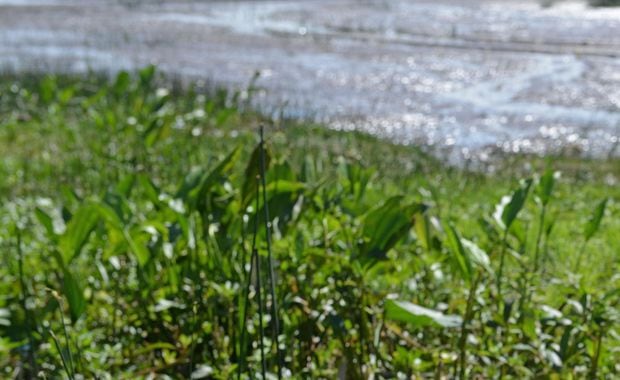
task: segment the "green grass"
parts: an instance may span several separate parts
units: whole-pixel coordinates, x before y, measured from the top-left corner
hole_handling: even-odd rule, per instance
[[[186,379],[193,372],[206,378],[260,377],[260,320],[256,285],[245,300],[253,236],[261,266],[265,368],[276,375],[278,356],[272,341],[274,322],[270,292],[262,188],[254,178],[261,173],[258,125],[266,125],[266,196],[272,224],[272,250],[285,377],[306,378],[394,378],[425,377],[510,378],[615,378],[619,376],[618,292],[620,164],[617,160],[594,160],[564,157],[497,156],[486,172],[450,167],[417,147],[395,145],[362,133],[338,132],[305,121],[271,121],[249,108],[247,93],[195,88],[181,89],[147,68],[135,75],[123,73],[110,82],[98,76],[76,77],[5,76],[0,79],[0,322],[0,377],[31,376],[40,371],[48,378],[146,378],[152,374]],[[513,200],[496,214],[496,207],[504,195]]]

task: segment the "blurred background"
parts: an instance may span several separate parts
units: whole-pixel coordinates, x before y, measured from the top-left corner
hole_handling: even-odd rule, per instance
[[[462,0],[376,1],[330,0],[296,1],[0,0],[0,68],[4,71],[84,72],[91,71],[115,72],[155,63],[161,70],[189,81],[200,81],[242,89],[258,73],[256,84],[261,90],[254,101],[264,112],[313,118],[339,129],[359,129],[406,143],[426,144],[451,154],[452,159],[475,157],[484,160],[493,152],[564,153],[597,157],[617,156],[620,119],[620,9],[611,7],[613,0],[570,1]]]

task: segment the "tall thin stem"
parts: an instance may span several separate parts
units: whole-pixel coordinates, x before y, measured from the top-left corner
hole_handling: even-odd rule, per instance
[[[546,211],[546,205],[543,205],[542,208],[540,216],[539,226],[537,234],[537,238],[535,247],[534,270],[534,274],[538,273],[539,263],[540,243],[542,238],[544,226]]]
[[[27,333],[29,345],[29,360],[32,373],[36,374],[37,372],[36,364],[34,340],[32,334],[32,317],[28,308],[27,307],[27,288],[25,282],[23,270],[23,256],[21,234],[21,230],[16,227],[17,246],[18,258],[19,276],[21,292],[21,301],[27,321]]]
[[[258,230],[259,191],[259,177],[256,178],[257,183],[255,201],[256,202],[255,207],[254,225],[250,259],[250,268],[246,275],[246,284],[245,299],[243,311],[242,324],[239,353],[240,357],[240,363],[238,367],[238,378],[239,380],[246,365],[246,352],[245,348],[246,342],[245,342],[247,330],[246,327],[247,317],[249,305],[249,297],[251,285],[251,278],[252,274],[255,269],[255,255]],[[243,265],[245,265],[245,253],[244,255]],[[258,268],[256,268],[257,276],[259,275]],[[261,351],[261,357],[265,356]]]
[[[461,327],[461,332],[458,345],[460,353],[457,369],[459,367],[458,379],[463,380],[465,377],[467,349],[467,340],[468,326],[472,318],[472,314],[476,291],[479,282],[481,278],[481,274],[479,272],[474,279],[469,290],[469,293],[467,301],[466,309]]]
[[[543,204],[540,215],[539,222],[535,246],[534,263],[533,269],[531,273],[525,275],[524,291],[522,293],[522,298],[520,306],[521,313],[523,310],[531,300],[533,291],[530,291],[530,285],[534,278],[538,273],[540,265],[540,247],[542,238],[545,220],[546,212],[546,204]]]
[[[502,245],[500,255],[500,261],[496,283],[498,302],[498,309],[501,305],[501,301],[503,300],[502,293],[502,289],[503,272],[505,260],[505,257],[507,241],[508,228],[505,228],[502,240]]]
[[[263,205],[266,233],[266,239],[268,256],[270,289],[271,295],[271,311],[274,324],[274,340],[276,345],[276,349],[278,361],[277,372],[278,370],[278,379],[282,379],[282,369],[283,363],[279,340],[280,329],[280,325],[278,313],[278,305],[275,290],[275,277],[273,263],[273,258],[271,246],[271,225],[267,198],[266,181],[266,159],[264,139],[264,128],[261,124],[260,129],[260,178],[262,183]]]
[[[599,362],[600,355],[602,350],[604,331],[603,327],[601,325],[599,328],[599,333],[597,339],[597,345],[595,354],[593,358],[592,359],[592,364],[590,378],[592,379],[596,379],[597,377]]]
[[[61,322],[63,329],[63,333],[65,338],[67,353],[68,351],[69,366],[73,374],[75,374],[75,368],[72,353],[70,346],[70,342],[65,321],[64,316],[64,309],[62,300],[60,296],[59,297],[58,295],[57,300],[60,310],[60,316]]]
[[[55,344],[55,346],[60,356],[63,367],[67,375],[70,380],[74,380],[74,375],[73,377],[72,371],[70,371],[61,348],[60,343],[58,339],[55,335],[51,329],[50,328],[49,333],[53,340]]]
[[[260,266],[260,258],[257,249],[253,249],[252,255],[255,260],[255,263],[257,275],[257,299],[259,306],[259,344],[261,356],[261,360],[262,380],[266,379],[266,365],[264,349],[264,332],[263,319],[264,311],[263,311],[262,294],[261,273]]]

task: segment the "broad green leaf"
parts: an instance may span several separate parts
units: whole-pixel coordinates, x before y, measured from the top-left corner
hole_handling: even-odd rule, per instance
[[[510,229],[512,224],[523,207],[527,198],[528,193],[532,183],[532,179],[528,179],[521,182],[520,187],[513,192],[511,196],[505,196],[496,207],[494,215],[495,219],[502,228],[506,230]]]
[[[364,242],[360,248],[360,257],[363,263],[368,264],[384,259],[387,253],[401,238],[405,236],[414,223],[414,216],[419,213],[424,212],[426,208],[425,204],[415,203],[402,206],[403,196],[397,196],[389,199],[382,205],[368,213],[365,217],[362,231]]]
[[[414,218],[415,221],[414,225],[417,237],[422,247],[428,250],[432,249],[432,239],[430,226],[431,224],[427,213],[417,213]]]
[[[237,147],[227,156],[210,172],[203,172],[199,174],[193,173],[186,177],[183,184],[177,193],[175,197],[185,200],[187,204],[193,205],[195,206],[198,199],[205,196],[207,194],[208,190],[216,181],[220,180],[223,175],[232,169],[237,160],[241,152],[240,147]]]
[[[448,245],[452,254],[452,261],[453,265],[461,276],[464,281],[470,282],[472,278],[472,267],[470,259],[463,246],[460,235],[456,230],[453,225],[448,225],[447,234]]]
[[[460,327],[462,323],[462,317],[455,315],[447,315],[435,310],[425,308],[415,304],[406,301],[388,300],[385,305],[385,315],[386,319],[407,323],[412,326],[417,328],[428,327],[438,327],[451,328]]]
[[[592,214],[589,218],[586,224],[584,233],[586,241],[590,240],[593,236],[598,230],[605,212],[606,205],[608,201],[608,198],[601,200],[595,208]]]
[[[126,174],[121,178],[120,182],[116,185],[115,189],[117,193],[124,197],[129,197],[130,194],[136,181],[136,176],[133,174]]]
[[[99,214],[96,206],[91,203],[84,203],[78,210],[69,221],[65,232],[60,239],[59,246],[64,262],[67,264],[80,253],[88,238],[96,226],[99,220]]]
[[[126,92],[129,87],[131,80],[129,73],[125,71],[120,71],[122,72],[119,72],[116,78],[113,88],[114,92],[117,96],[121,95]]]
[[[159,203],[159,199],[160,191],[150,178],[146,175],[138,175],[138,182],[141,188],[144,192],[146,197],[154,204],[156,205]]]
[[[284,180],[278,180],[267,184],[266,190],[268,195],[272,194],[283,193],[283,192],[290,193],[300,191],[306,188],[305,184],[299,182],[295,182]]]
[[[370,169],[364,169],[361,165],[357,164],[346,163],[345,166],[346,175],[348,180],[349,188],[350,193],[358,199],[362,197],[371,178],[374,172]]]
[[[40,97],[43,103],[50,103],[54,99],[57,89],[57,82],[56,77],[51,75],[47,75],[41,80],[39,89]]]
[[[267,184],[267,202],[271,221],[277,220],[277,228],[282,233],[286,233],[290,224],[299,217],[300,214],[304,209],[302,202],[298,203],[300,196],[307,187],[303,183],[281,180],[272,182]],[[264,205],[262,195],[259,199],[259,208],[257,212],[252,215],[250,224],[253,225],[256,217],[258,214],[259,226],[264,215]]]
[[[259,142],[252,153],[245,170],[245,176],[242,188],[242,203],[245,207],[254,196],[255,196],[258,183],[257,182],[257,178],[260,172],[261,160],[260,153],[261,155],[261,145]],[[265,171],[268,168],[271,161],[271,155],[269,150],[265,147]]]
[[[125,230],[124,235],[130,249],[135,256],[137,260],[140,267],[144,267],[148,262],[150,258],[150,252],[143,237],[132,235],[129,231]]]
[[[105,222],[108,227],[112,227],[118,230],[122,230],[123,226],[123,222],[117,212],[110,206],[106,204],[101,203],[92,204],[94,208],[98,213],[100,218]]]
[[[468,253],[471,259],[472,263],[484,269],[489,273],[493,273],[493,269],[491,268],[490,261],[488,254],[477,245],[473,242],[465,238],[461,238],[462,245]]]
[[[268,183],[270,182],[286,180],[287,181],[293,182],[297,181],[297,177],[293,169],[288,161],[284,160],[280,160],[273,163],[270,169],[267,173],[266,178]]]
[[[63,292],[68,302],[72,322],[75,323],[85,310],[86,306],[86,301],[84,297],[82,287],[78,283],[73,274],[67,268],[63,268]]]
[[[555,173],[551,169],[547,169],[543,175],[540,179],[536,188],[536,192],[539,199],[542,205],[545,206],[547,205],[551,198],[551,196],[555,183]]]
[[[38,221],[42,224],[46,231],[48,236],[51,240],[55,240],[56,238],[56,234],[54,230],[54,226],[53,219],[48,214],[38,207],[35,210],[35,215]]]
[[[141,84],[144,88],[148,88],[151,84],[155,74],[156,70],[155,66],[153,65],[148,65],[139,71],[139,75]]]

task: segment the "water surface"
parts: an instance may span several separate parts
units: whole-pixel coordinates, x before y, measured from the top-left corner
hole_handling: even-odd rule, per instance
[[[72,71],[133,69],[153,62],[166,71],[192,78],[210,79],[227,86],[244,87],[256,71],[261,72],[258,83],[263,90],[256,101],[265,109],[320,119],[335,128],[360,129],[401,142],[427,144],[457,152],[459,157],[475,156],[484,159],[490,151],[531,152],[567,151],[592,156],[619,155],[620,115],[620,10],[591,9],[573,2],[543,10],[536,2],[500,0],[370,1],[337,0],[275,1],[140,1],[0,0],[0,68],[18,70]]]

